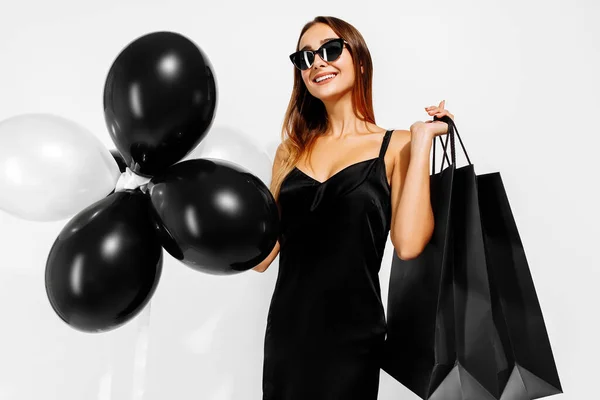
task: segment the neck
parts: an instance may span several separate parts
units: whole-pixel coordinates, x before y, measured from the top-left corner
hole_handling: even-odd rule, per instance
[[[329,99],[323,100],[328,115],[329,127],[323,136],[328,136],[336,138],[342,138],[368,129],[367,122],[362,120],[354,114],[352,104],[351,91],[349,91],[334,99]],[[362,116],[359,111],[359,116],[362,117]]]

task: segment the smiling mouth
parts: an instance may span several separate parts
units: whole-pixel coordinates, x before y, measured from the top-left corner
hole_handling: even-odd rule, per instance
[[[337,75],[337,73],[330,73],[332,74],[325,75],[319,78],[327,77],[324,79],[319,80],[321,81],[313,80],[313,82],[318,85],[319,85],[330,81],[336,77]]]

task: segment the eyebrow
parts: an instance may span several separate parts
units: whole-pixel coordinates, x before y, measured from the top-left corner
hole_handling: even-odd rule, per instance
[[[328,41],[335,39],[340,39],[338,38],[326,38],[322,40],[321,39],[320,44],[322,44]],[[310,45],[305,45],[304,47],[300,49],[300,51],[308,49],[312,49]]]

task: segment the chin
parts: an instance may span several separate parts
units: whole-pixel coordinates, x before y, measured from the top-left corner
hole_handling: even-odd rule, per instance
[[[331,90],[317,90],[312,92],[311,94],[322,101],[330,101],[339,99],[346,94],[351,92],[351,87],[345,90],[341,90],[336,88],[331,88]]]
[[[343,82],[336,82],[336,84],[331,86],[327,85],[320,87],[313,84],[311,85],[310,92],[313,96],[322,100],[338,98],[351,91],[352,87],[348,85],[343,84]]]

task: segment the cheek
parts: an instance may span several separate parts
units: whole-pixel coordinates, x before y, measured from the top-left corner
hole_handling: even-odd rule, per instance
[[[306,86],[308,87],[310,82],[309,81],[309,74],[305,73],[302,73],[301,76],[303,81],[305,85]]]
[[[348,63],[348,64],[344,66],[342,70],[344,78],[344,81],[350,83],[348,84],[352,84],[355,78],[354,68],[352,64],[353,63]]]
[[[348,79],[353,80],[354,78],[354,66],[351,57],[347,56],[342,59],[340,59],[340,63],[339,67],[344,74]]]

